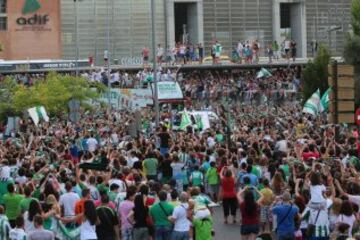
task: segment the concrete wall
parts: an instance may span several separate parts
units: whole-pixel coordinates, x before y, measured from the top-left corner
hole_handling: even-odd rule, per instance
[[[230,53],[232,48],[239,41],[252,40],[259,37],[261,48],[261,55],[265,55],[265,47],[274,40],[279,29],[274,28],[273,24],[276,14],[273,8],[275,0],[166,0],[166,14],[164,6],[165,0],[156,0],[156,21],[157,41],[165,47],[165,37],[167,33],[167,43],[171,46],[174,42],[172,22],[174,22],[174,2],[196,2],[198,18],[198,41],[204,43],[206,54],[209,55],[209,47],[213,39],[218,39],[221,43],[225,52]],[[79,2],[80,58],[86,58],[90,55],[97,55],[98,63],[102,63],[103,52],[106,48],[107,11],[106,5],[107,1],[111,3],[111,57],[120,59],[128,57],[139,56],[143,45],[151,46],[151,23],[150,0],[87,0]],[[350,16],[350,0],[314,0],[310,1],[298,0],[283,0],[283,2],[302,2],[306,6],[302,9],[305,23],[301,25],[302,32],[306,38],[298,42],[298,52],[306,52],[309,56],[311,51],[310,44],[311,40],[317,38],[320,43],[329,44],[326,30],[329,25],[342,25],[344,29],[332,35],[332,47],[333,55],[341,55],[345,38],[345,33],[349,30]],[[74,13],[73,0],[61,0],[62,18],[62,30],[63,58],[74,59]],[[168,17],[165,25],[165,15]]]
[[[346,34],[349,30],[350,22],[351,15],[350,14],[351,0],[314,0],[310,1],[305,1],[306,5],[306,12],[307,22],[306,29],[308,34],[307,37],[307,51],[310,56],[311,50],[311,46],[310,44],[313,39],[317,40],[319,44],[323,44],[328,46],[329,42],[327,30],[330,26],[341,26],[344,28],[342,30],[332,34],[332,46],[330,47],[332,54],[338,56],[342,56],[343,51],[343,47],[345,43],[346,38]]]
[[[261,48],[261,53],[263,56],[265,52],[264,47],[272,41],[272,0],[255,0],[251,1],[245,0],[204,0],[204,31],[205,45],[208,51],[212,41],[216,38],[221,42],[225,51],[229,53],[238,41],[253,40],[259,37]]]
[[[187,26],[189,34],[189,42],[195,44],[197,44],[199,39],[198,38],[198,26],[197,22],[198,18],[197,4],[195,3],[190,3],[189,5],[188,3],[187,18],[188,22],[187,23],[188,26]]]
[[[110,25],[110,56],[112,59],[117,58],[120,62],[133,57],[140,58],[142,48],[146,45],[152,47],[151,38],[151,8],[150,1],[146,0],[87,0],[85,1],[79,1],[78,19],[79,25],[79,36],[80,58],[86,58],[90,55],[93,55],[99,64],[103,63],[103,56],[104,52],[107,48],[107,28],[108,30],[107,6],[109,7]],[[74,8],[74,4],[73,0],[62,0],[62,30],[63,58],[68,59],[74,59],[75,55]],[[164,5],[163,0],[156,0],[156,42],[165,45],[165,38]]]
[[[46,0],[38,0],[41,6],[37,11],[31,13],[23,14],[22,11],[25,1],[16,1],[12,0],[7,2],[7,13],[8,22],[7,31],[0,31],[0,41],[3,45],[4,51],[0,53],[0,58],[8,60],[40,59],[56,59],[60,58],[61,54],[60,27],[60,0],[52,0],[51,2]],[[43,16],[48,15],[47,17],[48,21],[43,24],[31,24],[21,25],[16,21],[20,18],[28,19],[33,18],[33,22],[35,14],[38,16]]]

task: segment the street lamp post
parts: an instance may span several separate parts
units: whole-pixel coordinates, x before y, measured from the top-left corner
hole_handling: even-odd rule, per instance
[[[111,62],[110,55],[110,17],[110,11],[109,7],[110,7],[109,1],[111,1],[112,0],[107,0],[107,38],[107,66],[108,90],[109,91],[108,96],[108,117],[110,117],[111,109],[111,93],[110,70],[110,60]]]
[[[257,41],[261,41],[259,40],[260,36],[260,4],[259,0],[257,0]]]
[[[97,54],[98,56],[97,41],[97,21],[98,23],[97,16],[97,9],[96,0],[93,0],[93,11],[94,27],[94,61],[93,59],[95,67],[98,59]]]
[[[159,104],[158,97],[157,76],[157,72],[156,53],[156,44],[155,25],[155,0],[151,0],[151,11],[152,35],[152,45],[153,65],[153,71],[154,91],[154,105],[155,109],[156,117],[155,116],[156,127],[158,127],[160,119]]]
[[[328,32],[328,38],[329,52],[331,56],[332,50],[332,32],[335,32],[340,30],[343,28],[340,26],[329,26],[329,28],[327,32]]]

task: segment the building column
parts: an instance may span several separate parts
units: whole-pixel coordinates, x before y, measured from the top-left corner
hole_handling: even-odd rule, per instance
[[[201,43],[204,47],[204,30],[203,13],[203,0],[198,0],[197,5],[197,11],[198,17],[197,15],[198,25],[198,43]]]
[[[166,28],[167,36],[167,41],[166,45],[170,47],[171,48],[175,47],[175,15],[174,0],[167,0],[166,8],[165,10],[167,13],[167,19],[164,21],[167,21],[167,30]]]

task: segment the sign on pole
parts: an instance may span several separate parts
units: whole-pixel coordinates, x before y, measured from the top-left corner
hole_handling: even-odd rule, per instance
[[[355,103],[354,105],[355,97],[355,89],[354,74],[354,70],[353,66],[347,65],[338,65],[335,60],[332,65],[328,67],[329,75],[328,82],[333,91],[330,95],[330,100],[329,111],[331,115],[330,118],[331,122],[336,124],[341,123],[355,123],[355,114],[354,116],[355,108]]]

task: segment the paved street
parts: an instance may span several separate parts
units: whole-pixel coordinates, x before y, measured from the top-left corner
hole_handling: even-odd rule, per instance
[[[235,224],[231,224],[225,225],[223,222],[223,218],[222,207],[218,207],[215,209],[215,213],[213,217],[214,220],[215,240],[237,240],[241,238],[240,235],[240,225],[239,223]],[[239,211],[236,213],[239,214]]]

